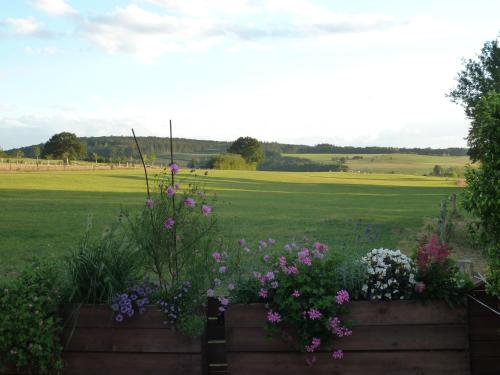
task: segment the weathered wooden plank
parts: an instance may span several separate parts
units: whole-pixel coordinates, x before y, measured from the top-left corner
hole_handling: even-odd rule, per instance
[[[198,375],[202,374],[202,360],[200,354],[168,354],[122,353],[82,353],[74,352],[72,353],[65,353],[64,357],[65,361],[65,374],[70,375],[100,375],[104,374],[109,375],[135,375],[139,374],[143,375]]]
[[[471,362],[472,375],[498,375],[500,371],[499,372],[500,366],[500,362],[498,357],[484,357],[480,358],[473,358]]]
[[[496,341],[500,342],[500,317],[492,315],[486,316],[471,318],[469,322],[469,331],[470,337],[472,341]]]
[[[397,325],[395,326],[361,326],[355,327],[352,336],[336,340],[334,344],[346,350],[360,351],[379,350],[454,350],[467,349],[469,345],[466,325],[430,325],[410,326]],[[284,340],[278,335],[270,335],[261,327],[235,327],[227,329],[227,347],[229,351],[295,351],[292,344]]]
[[[301,375],[305,374],[322,375],[340,374],[345,375],[462,375],[470,374],[468,353],[462,351],[427,351],[423,352],[346,352],[343,360],[333,360],[329,353],[321,353],[317,355],[317,363],[310,368],[306,363],[306,355],[300,355],[293,353],[228,353],[228,370],[231,375]]]
[[[206,325],[207,331],[206,335],[208,341],[217,340],[224,340],[225,338],[225,328],[223,322],[216,321],[212,320],[208,320]]]
[[[166,328],[161,329],[134,329],[121,327],[103,328],[97,328],[77,327],[64,350],[69,351],[117,352],[133,352],[156,353],[197,353],[201,352],[201,339],[186,336]]]
[[[479,303],[469,298],[469,317],[481,316],[485,316],[496,315],[492,311],[487,308]],[[496,311],[500,311],[500,300],[499,298],[487,295],[485,293],[477,294],[472,293],[473,297],[477,299],[488,306],[496,310]]]
[[[212,364],[220,365],[221,364],[227,363],[227,356],[226,343],[224,342],[222,343],[216,343],[208,344],[206,348],[207,352],[207,361],[209,365]]]
[[[499,369],[500,367],[500,341],[470,341],[470,348],[471,358],[476,359],[474,358],[489,357],[498,357]]]
[[[346,319],[352,320],[354,325],[406,325],[411,324],[415,325],[422,324],[467,324],[467,311],[465,307],[450,308],[444,301],[433,301],[425,305],[418,301],[406,301],[378,302],[374,303],[365,301],[358,301],[350,303],[349,308],[350,312],[346,317]],[[265,308],[263,304],[251,304],[247,305],[231,305],[225,315],[226,327],[259,327],[265,324]]]

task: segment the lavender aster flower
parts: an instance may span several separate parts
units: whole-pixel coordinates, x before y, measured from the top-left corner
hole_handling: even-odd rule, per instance
[[[191,198],[186,198],[183,203],[185,204],[183,205],[194,207],[196,204],[195,200]]]
[[[174,196],[176,192],[174,188],[175,187],[169,186],[168,187],[166,190],[166,193],[168,197],[170,197]]]
[[[170,165],[170,168],[171,172],[175,174],[179,172],[180,168],[179,167],[176,163],[174,163]]]

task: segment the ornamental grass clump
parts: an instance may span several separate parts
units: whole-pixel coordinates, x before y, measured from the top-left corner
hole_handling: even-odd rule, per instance
[[[382,249],[374,249],[366,254],[360,261],[366,266],[365,283],[362,287],[362,293],[365,298],[371,300],[389,300],[406,299],[410,298],[416,283],[415,276],[416,271],[412,259],[405,255],[399,250]]]
[[[284,340],[292,342],[297,349],[310,354],[307,359],[308,365],[313,365],[316,361],[315,353],[320,350],[330,350],[332,359],[342,359],[343,353],[336,343],[336,339],[351,335],[350,322],[344,319],[351,294],[338,281],[336,271],[341,261],[333,254],[328,254],[328,246],[317,241],[311,246],[299,246],[295,243],[285,245],[283,251],[276,251],[269,248],[274,245],[274,241],[261,241],[258,247],[262,262],[249,279],[239,285],[232,295],[237,302],[251,302],[258,301],[266,304],[266,328],[271,332],[280,333]]]

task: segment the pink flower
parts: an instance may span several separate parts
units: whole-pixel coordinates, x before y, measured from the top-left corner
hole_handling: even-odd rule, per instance
[[[333,359],[342,359],[344,355],[342,350],[339,349],[339,350],[334,351],[332,354]]]
[[[221,266],[219,269],[219,273],[225,273],[226,271],[226,267],[225,266]]]
[[[172,229],[175,223],[175,220],[171,217],[167,218],[164,222],[164,227],[167,229]]]
[[[287,267],[286,267],[282,270],[287,274],[294,274],[298,273],[298,268],[295,266],[289,266]]]
[[[268,293],[267,289],[263,288],[261,288],[258,294],[259,296],[259,297],[263,298],[267,298],[268,297]]]
[[[315,242],[314,245],[315,250],[316,250],[321,253],[323,253],[327,251],[328,250],[328,246],[325,244],[319,242]]]
[[[270,245],[274,245],[276,242],[274,239],[270,238],[269,237],[268,242]]]
[[[344,337],[349,336],[352,334],[352,330],[349,329],[345,327],[337,327],[336,329],[335,327],[334,333],[340,338]]]
[[[305,348],[307,352],[313,352],[321,345],[321,341],[320,338],[318,338],[314,337],[312,340],[310,345],[306,345]]]
[[[166,188],[166,193],[168,197],[170,197],[174,196],[176,192],[174,188],[172,186],[168,186],[167,190]]]
[[[202,205],[202,212],[204,216],[208,216],[211,212],[212,211],[212,207],[208,205]]]
[[[269,280],[273,280],[275,279],[275,275],[274,272],[270,271],[268,272],[267,272],[265,276],[267,279],[267,280],[271,281]]]
[[[271,310],[269,310],[267,316],[267,320],[272,323],[275,324],[280,322],[281,321],[281,317],[279,313],[275,312],[274,312]]]
[[[219,252],[216,252],[212,253],[212,256],[217,263],[219,263],[221,260],[221,254]]]
[[[266,262],[268,262],[270,258],[269,255],[265,255],[263,258],[264,262],[268,263]]]
[[[207,290],[207,296],[209,297],[213,297],[214,295],[214,290],[210,288]]]
[[[305,248],[297,254],[300,262],[306,265],[311,266],[312,264],[309,251],[307,248]]]
[[[181,185],[178,183],[175,184],[175,189],[178,190],[180,189]]]
[[[229,291],[230,291],[234,290],[236,286],[235,285],[234,283],[229,283],[227,287]]]
[[[329,321],[330,327],[333,332],[335,332],[339,325],[340,325],[340,321],[338,317],[332,317],[328,319],[330,320]]]
[[[319,319],[322,315],[320,311],[314,308],[311,308],[311,309],[307,311],[307,314],[310,319],[313,320]]]
[[[282,267],[285,267],[287,263],[286,258],[284,256],[280,256],[278,260],[279,261],[279,265]]]
[[[222,306],[219,306],[218,310],[222,313],[223,312],[227,309],[226,308]]]
[[[185,204],[183,205],[194,207],[196,204],[195,200],[191,198],[186,198],[183,203]]]
[[[174,163],[170,165],[170,168],[171,172],[175,174],[179,172],[180,168],[179,167],[176,163]]]
[[[284,247],[284,251],[289,252],[293,251],[292,250],[292,249],[291,245],[287,244],[285,244]]]
[[[296,298],[300,297],[301,294],[300,293],[298,290],[294,290],[293,294],[292,292],[292,297]]]
[[[240,244],[238,245],[242,247],[246,246],[246,242],[245,239],[241,239],[237,242]]]
[[[153,209],[154,205],[154,203],[153,199],[150,198],[146,200],[146,204],[145,202],[147,208],[149,209]]]
[[[337,304],[342,304],[346,302],[349,302],[349,294],[346,290],[342,289],[343,290],[338,291],[335,298]]]
[[[420,294],[424,292],[425,288],[426,287],[424,282],[417,282],[415,285],[415,291]]]
[[[279,283],[277,281],[273,281],[271,284],[271,288],[276,289],[279,287]]]

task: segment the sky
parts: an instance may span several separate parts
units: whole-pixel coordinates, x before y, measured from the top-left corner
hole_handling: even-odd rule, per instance
[[[475,58],[486,41],[498,38],[500,30],[500,1],[490,0],[134,0],[0,0],[0,147],[6,149],[45,142],[56,132],[69,131],[81,136],[130,135],[133,127],[138,135],[168,136],[168,120],[173,120],[174,137],[231,141],[241,136],[251,136],[263,141],[303,144],[331,143],[336,145],[414,147],[464,147],[469,124],[460,106],[450,102],[446,95],[453,87],[464,58]]]

